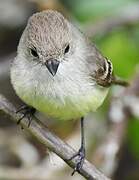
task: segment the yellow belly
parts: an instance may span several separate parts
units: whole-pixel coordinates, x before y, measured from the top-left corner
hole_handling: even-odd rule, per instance
[[[34,107],[41,112],[53,118],[60,120],[65,120],[76,119],[86,115],[88,113],[92,111],[95,111],[103,102],[108,92],[108,88],[97,87],[99,88],[92,90],[92,92],[83,96],[77,97],[69,97],[65,98],[64,104],[51,98],[47,98],[39,96],[34,97],[36,98],[30,99],[29,96],[25,97],[24,101]]]

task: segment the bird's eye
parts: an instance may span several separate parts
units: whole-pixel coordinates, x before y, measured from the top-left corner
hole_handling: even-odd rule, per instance
[[[69,44],[68,44],[65,49],[64,52],[64,54],[68,53],[70,48]]]
[[[37,58],[38,57],[39,57],[37,52],[36,49],[30,49],[30,52],[32,56]]]

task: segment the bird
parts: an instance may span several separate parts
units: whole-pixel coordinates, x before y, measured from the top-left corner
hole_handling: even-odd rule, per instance
[[[29,112],[35,113],[36,110],[52,118],[56,119],[60,122],[75,119],[80,119],[81,123],[81,146],[78,152],[69,159],[78,158],[76,166],[72,174],[73,174],[77,171],[80,171],[83,165],[85,154],[84,125],[84,118],[89,112],[96,111],[102,104],[108,93],[110,86],[114,84],[125,85],[128,83],[118,79],[113,73],[113,66],[110,60],[102,55],[102,54],[97,48],[95,44],[91,42],[87,36],[83,34],[80,30],[62,15],[61,13],[54,10],[45,10],[34,14],[30,17],[21,37],[19,43],[17,50],[17,55],[12,63],[10,72],[11,82],[16,93],[27,105],[25,109],[27,110],[25,115]]]

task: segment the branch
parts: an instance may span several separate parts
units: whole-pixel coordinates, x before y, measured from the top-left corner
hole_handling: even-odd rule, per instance
[[[25,118],[21,121],[21,127],[22,125],[24,129],[31,134],[41,143],[47,148],[48,148],[55,153],[60,157],[72,168],[74,168],[76,164],[76,160],[74,159],[70,161],[67,160],[74,155],[72,154],[75,154],[75,150],[65,143],[59,138],[55,135],[49,131],[49,130],[42,122],[35,118],[33,118],[33,120],[29,128],[28,127],[28,120],[29,119]],[[107,180],[110,178],[108,178],[99,171],[97,170],[95,166],[90,163],[86,160],[85,160],[82,168],[79,173],[87,179],[92,180],[94,179],[99,180]],[[9,115],[14,122],[17,122],[20,117],[22,116],[20,113],[16,114],[16,110],[14,106],[4,97],[1,94],[0,97],[0,110]]]

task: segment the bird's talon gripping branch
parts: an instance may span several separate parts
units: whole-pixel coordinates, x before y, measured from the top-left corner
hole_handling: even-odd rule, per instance
[[[85,157],[85,148],[83,147],[81,147],[77,153],[72,156],[69,160],[71,160],[77,157],[78,157],[76,166],[75,167],[71,175],[73,176],[75,172],[76,172],[80,171],[83,165]]]
[[[34,115],[36,111],[36,109],[32,107],[25,105],[23,106],[22,106],[15,112],[17,113],[21,112],[23,114],[21,118],[19,120],[18,118],[17,124],[21,124],[20,123],[24,117],[27,117],[28,119],[28,128],[30,126],[32,119],[32,118]]]

